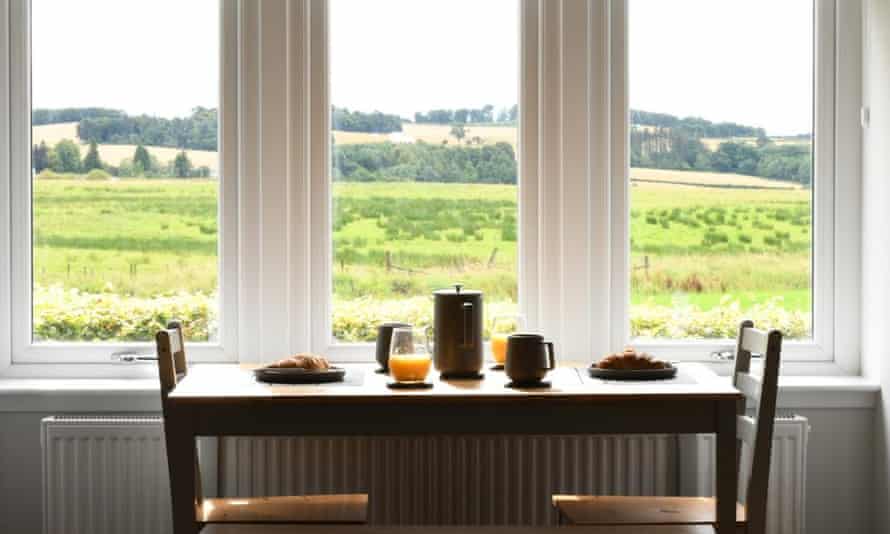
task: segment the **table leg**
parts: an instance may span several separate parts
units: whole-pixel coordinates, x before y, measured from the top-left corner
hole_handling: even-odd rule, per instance
[[[719,401],[717,409],[716,458],[716,500],[717,534],[730,534],[735,532],[738,477],[737,462],[737,450],[738,446],[737,437],[736,408],[735,401]]]
[[[186,425],[176,422],[174,417],[167,416],[165,423],[165,436],[169,470],[173,521],[173,530],[175,534],[194,534],[200,531],[202,525],[196,521],[197,486],[196,488],[197,459],[195,445],[195,437]]]

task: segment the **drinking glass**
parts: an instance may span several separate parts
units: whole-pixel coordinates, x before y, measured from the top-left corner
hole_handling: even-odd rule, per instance
[[[390,346],[389,363],[389,371],[394,380],[398,382],[423,382],[429,373],[432,361],[427,332],[423,329],[408,327],[399,327],[393,329]]]
[[[499,365],[503,365],[506,361],[507,343],[507,337],[511,334],[521,331],[525,329],[525,321],[524,316],[517,314],[495,316],[492,321],[491,334],[490,340],[492,353],[494,361]]]

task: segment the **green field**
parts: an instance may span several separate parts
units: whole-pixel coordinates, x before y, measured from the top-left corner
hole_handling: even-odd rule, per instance
[[[36,180],[34,184],[34,226],[35,326],[39,337],[51,339],[137,339],[165,320],[163,306],[178,302],[177,314],[195,317],[194,337],[212,337],[216,276],[217,183],[209,180],[120,179],[116,181]],[[809,332],[810,287],[810,191],[802,189],[749,188],[690,186],[634,181],[631,191],[632,328],[638,335],[723,336],[743,314],[763,316],[799,337]],[[334,188],[334,250],[335,334],[348,340],[372,337],[374,322],[396,314],[421,322],[429,319],[428,293],[457,280],[484,291],[492,309],[508,310],[516,300],[516,187],[507,185],[397,183],[335,183]],[[675,172],[679,181],[706,180],[697,173]],[[120,326],[121,315],[138,324]]]

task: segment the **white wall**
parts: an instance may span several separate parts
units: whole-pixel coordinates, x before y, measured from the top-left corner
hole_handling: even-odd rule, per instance
[[[865,30],[863,101],[870,113],[870,123],[863,133],[863,287],[867,296],[863,301],[863,372],[866,377],[880,383],[884,391],[890,391],[890,364],[885,364],[890,356],[890,257],[890,240],[887,230],[890,225],[890,97],[890,0],[868,0],[866,5]],[[882,395],[875,410],[874,434],[875,444],[873,492],[874,506],[874,532],[890,532],[890,466],[888,462],[890,439],[890,402],[886,395]]]
[[[869,511],[870,477],[873,440],[871,430],[874,410],[863,408],[794,410],[810,419],[812,427],[809,444],[806,521],[808,534],[834,534],[840,532],[858,533],[867,531]],[[40,419],[59,411],[49,412],[0,412],[0,532],[20,534],[40,533],[41,529],[41,486]]]

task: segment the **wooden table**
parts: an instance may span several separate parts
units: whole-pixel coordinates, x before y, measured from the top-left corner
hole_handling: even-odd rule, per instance
[[[276,385],[257,383],[248,366],[230,364],[195,366],[169,396],[165,408],[167,438],[173,500],[174,531],[178,534],[198,532],[202,525],[195,520],[195,468],[194,439],[200,436],[241,435],[343,435],[506,434],[715,433],[717,445],[717,514],[719,534],[734,532],[737,492],[736,441],[736,404],[743,397],[730,383],[698,364],[682,364],[679,379],[655,382],[606,382],[590,378],[583,369],[560,368],[549,375],[553,388],[516,390],[505,387],[507,380],[502,372],[487,371],[484,381],[437,381],[430,390],[392,390],[386,387],[387,376],[376,374],[366,365],[361,384],[301,385]]]

